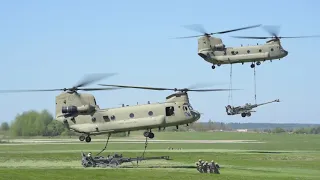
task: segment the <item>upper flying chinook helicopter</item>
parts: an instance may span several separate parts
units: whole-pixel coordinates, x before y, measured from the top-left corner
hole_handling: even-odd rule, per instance
[[[55,118],[69,129],[82,134],[78,139],[81,141],[91,142],[91,135],[108,134],[108,140],[112,133],[127,132],[138,130],[146,130],[143,135],[147,138],[154,138],[154,134],[151,130],[155,128],[163,128],[171,126],[177,126],[192,123],[196,121],[200,118],[200,113],[192,108],[188,96],[187,91],[196,91],[200,92],[205,91],[228,91],[231,89],[189,89],[163,88],[141,87],[129,87],[136,88],[154,90],[168,90],[179,91],[168,96],[164,102],[160,103],[151,103],[140,105],[127,106],[101,109],[98,105],[94,96],[90,94],[76,92],[79,90],[86,91],[109,90],[121,89],[121,87],[113,88],[81,88],[105,77],[114,74],[97,75],[96,75],[83,80],[72,88],[56,89],[30,90],[2,90],[1,93],[12,92],[24,92],[47,91],[65,91],[56,96]]]
[[[272,37],[256,37],[236,36],[232,36],[237,38],[260,39],[265,39],[272,38],[264,44],[258,45],[253,45],[237,47],[226,47],[221,38],[213,37],[210,35],[217,34],[221,34],[258,27],[262,25],[257,25],[251,26],[230,30],[212,33],[207,33],[201,25],[195,25],[198,27],[191,27],[187,26],[187,28],[199,31],[204,34],[201,35],[184,37],[179,38],[187,38],[200,37],[198,40],[198,55],[208,62],[212,64],[212,69],[215,69],[215,65],[229,64],[242,63],[242,64],[250,62],[251,64],[251,68],[255,68],[255,64],[260,65],[262,61],[270,60],[279,59],[286,57],[288,53],[281,45],[280,38],[295,38],[316,37],[320,37],[320,36],[308,36],[286,37],[279,37],[273,26],[264,26],[264,28]]]

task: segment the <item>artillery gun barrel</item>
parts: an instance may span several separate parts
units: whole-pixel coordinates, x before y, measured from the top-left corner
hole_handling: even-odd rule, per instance
[[[279,102],[278,98],[277,100],[275,100],[263,103],[257,104],[256,103],[256,107],[259,106],[271,103],[275,102]]]

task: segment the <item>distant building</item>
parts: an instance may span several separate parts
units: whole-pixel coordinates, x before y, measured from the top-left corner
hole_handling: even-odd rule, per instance
[[[248,132],[248,129],[238,129],[235,131],[240,132]]]

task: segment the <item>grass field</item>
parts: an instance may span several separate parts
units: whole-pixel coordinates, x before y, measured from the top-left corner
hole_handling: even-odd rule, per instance
[[[194,132],[155,132],[156,137],[153,141],[149,141],[148,148],[145,156],[156,156],[169,155],[172,160],[156,160],[141,162],[138,168],[130,163],[121,165],[123,168],[110,169],[108,168],[83,168],[81,165],[81,159],[80,152],[91,152],[94,154],[100,151],[104,146],[104,141],[99,141],[102,137],[92,137],[92,143],[79,142],[78,137],[66,138],[52,138],[48,140],[43,138],[37,138],[38,143],[11,139],[12,143],[0,144],[0,179],[44,179],[48,180],[53,179],[62,179],[66,180],[73,179],[183,179],[206,179],[210,178],[219,179],[243,179],[247,180],[278,179],[319,179],[320,175],[320,146],[319,135],[273,134],[245,133],[223,132],[206,133]],[[144,138],[142,138],[141,132],[135,132],[128,138],[122,138],[116,137],[111,139],[107,149],[102,155],[106,155],[114,152],[121,153],[125,156],[132,157],[141,156],[144,148]],[[208,161],[215,160],[222,166],[220,170],[221,174],[201,174],[196,171],[194,164],[200,158]],[[149,168],[158,164],[161,168]],[[175,150],[168,150],[168,147],[173,147]],[[40,140],[50,141],[52,142],[40,142]],[[183,148],[178,151],[177,148]],[[172,168],[176,166],[180,168]]]

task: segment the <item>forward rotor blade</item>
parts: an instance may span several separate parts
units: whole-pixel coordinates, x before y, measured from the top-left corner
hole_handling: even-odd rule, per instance
[[[175,39],[192,38],[198,37],[211,35],[216,34],[223,34],[231,32],[243,30],[247,29],[254,28],[261,26],[261,24],[257,25],[249,26],[235,29],[223,31],[211,33],[207,33],[203,27],[201,26],[203,25],[197,24],[193,24],[195,25],[183,26],[188,29],[189,29],[202,33],[202,35],[189,36],[181,37],[173,38]]]
[[[170,38],[173,39],[179,39],[192,38],[204,36],[205,35],[196,35],[194,36],[190,36],[180,37]]]
[[[274,37],[278,37],[278,36],[280,32],[280,26],[272,25],[264,25],[262,28],[266,31],[272,36]]]
[[[29,89],[31,90],[0,90],[0,93],[12,93],[27,92],[42,92],[47,91],[45,92],[52,91],[63,91],[66,89],[45,89],[33,90]]]
[[[198,32],[202,34],[206,34],[206,32],[207,32],[203,26],[204,25],[198,24],[193,24],[189,25],[184,25],[183,27],[190,30]]]
[[[210,35],[217,34],[222,34],[231,32],[243,30],[248,29],[255,28],[261,26],[261,24],[259,24],[257,25],[249,26],[241,28],[234,29],[230,30],[223,31],[212,33],[210,33]]]
[[[116,75],[116,73],[97,73],[95,74],[89,74],[84,77],[81,81],[77,83],[74,87],[81,87],[86,86],[95,82],[103,79],[106,78]]]

